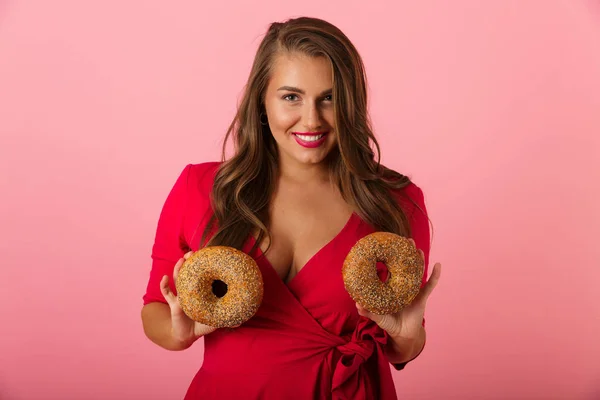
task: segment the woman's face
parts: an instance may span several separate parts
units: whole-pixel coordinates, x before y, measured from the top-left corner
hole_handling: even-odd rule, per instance
[[[269,127],[278,146],[281,162],[294,162],[304,164],[317,164],[323,161],[330,152],[337,144],[334,122],[332,95],[333,79],[330,63],[325,57],[310,57],[300,53],[283,53],[277,57],[273,66],[272,73],[265,95],[265,106]]]

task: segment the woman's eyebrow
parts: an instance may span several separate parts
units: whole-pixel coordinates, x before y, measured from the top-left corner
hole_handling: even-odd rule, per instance
[[[305,91],[299,88],[291,86],[283,86],[279,88],[276,90],[281,91],[288,91],[297,93],[305,95]],[[321,96],[328,95],[332,93],[332,89],[327,89],[321,93]]]

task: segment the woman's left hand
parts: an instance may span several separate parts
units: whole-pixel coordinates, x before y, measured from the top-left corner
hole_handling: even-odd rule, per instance
[[[372,320],[381,328],[386,331],[391,338],[396,341],[401,342],[416,340],[421,334],[424,315],[427,301],[438,282],[441,272],[441,263],[436,263],[428,280],[421,288],[417,295],[410,304],[395,314],[383,315],[378,315],[370,312],[358,304],[356,304],[359,314]],[[422,257],[423,253],[419,249]]]

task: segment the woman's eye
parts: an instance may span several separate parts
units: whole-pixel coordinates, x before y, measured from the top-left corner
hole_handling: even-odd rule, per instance
[[[294,94],[288,94],[283,97],[284,100],[291,101],[296,101],[298,98],[298,96]]]
[[[332,101],[332,95],[329,95],[325,96],[323,100],[326,101]]]

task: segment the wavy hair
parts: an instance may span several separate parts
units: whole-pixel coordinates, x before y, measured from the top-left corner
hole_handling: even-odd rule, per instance
[[[327,158],[330,178],[338,187],[344,199],[355,208],[359,216],[378,230],[391,232],[404,236],[411,236],[409,221],[390,190],[403,188],[410,183],[409,178],[383,166],[380,162],[380,149],[372,130],[367,108],[367,89],[364,65],[358,51],[342,31],[327,21],[315,18],[301,17],[271,24],[259,46],[235,117],[227,131],[223,145],[222,162],[216,173],[211,195],[212,215],[202,236],[201,245],[211,232],[215,233],[205,245],[225,245],[240,249],[251,233],[257,232],[255,247],[269,234],[269,203],[274,190],[277,176],[278,158],[277,146],[268,126],[261,123],[261,115],[265,112],[264,98],[275,58],[283,52],[292,53],[298,52],[313,57],[324,57],[330,61],[333,74],[333,106],[338,145]],[[226,159],[226,147],[229,140],[234,140],[234,153],[230,159]]]

